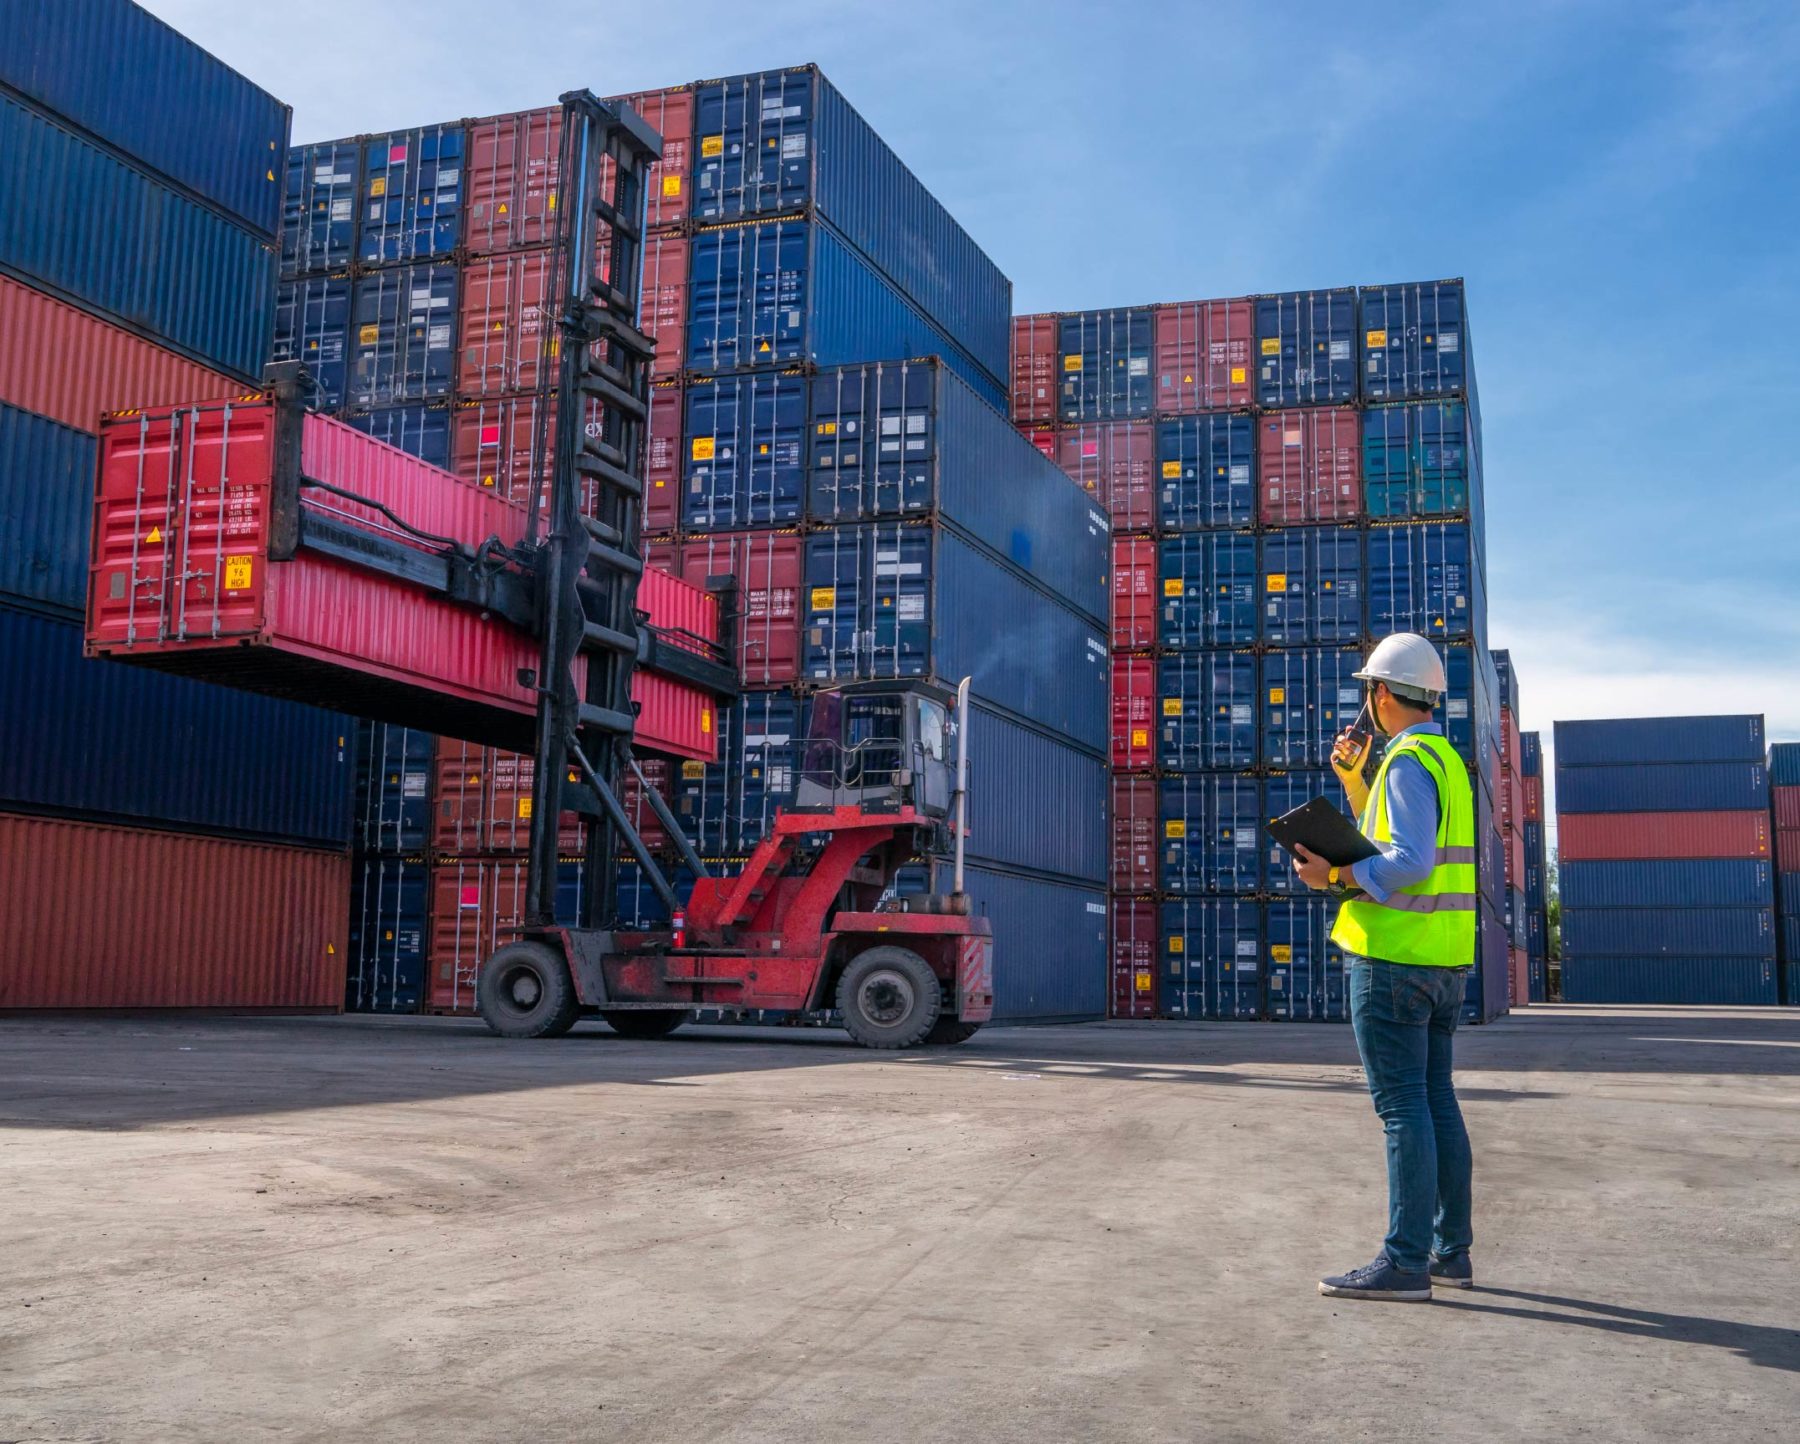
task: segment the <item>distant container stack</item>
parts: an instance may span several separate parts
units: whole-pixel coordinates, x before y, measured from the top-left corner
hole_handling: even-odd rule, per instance
[[[1782,968],[1781,1001],[1789,1006],[1800,1005],[1800,743],[1775,743],[1768,750],[1774,830],[1773,846],[1777,877],[1778,946]]]
[[[815,66],[801,66],[623,96],[664,136],[664,158],[652,177],[641,326],[658,341],[644,512],[648,561],[695,584],[730,576],[740,605],[733,626],[747,696],[720,719],[720,761],[668,763],[659,782],[703,857],[727,871],[754,847],[791,790],[817,689],[879,678],[973,679],[971,898],[996,924],[1000,1018],[1094,1017],[1104,1013],[1108,518],[1006,423],[1010,283]],[[276,355],[306,361],[318,377],[320,404],[482,486],[521,498],[531,483],[533,440],[548,415],[544,298],[557,165],[558,111],[546,109],[296,147],[289,156]],[[399,958],[375,960],[376,989],[352,1005],[466,1010],[478,956],[511,924],[523,831],[430,835],[416,857],[428,880],[381,893],[384,906],[424,898],[419,981]],[[455,803],[445,789],[530,764],[504,754],[450,767],[449,744],[427,740],[432,815]],[[666,912],[630,863],[620,862],[620,899],[627,922],[664,922]],[[406,846],[358,846],[386,872],[404,872]]]
[[[1531,816],[1528,795],[1533,785],[1525,757],[1525,736],[1517,723],[1521,712],[1519,686],[1509,651],[1499,648],[1491,652],[1498,686],[1499,732],[1496,761],[1495,806],[1504,861],[1505,891],[1501,906],[1508,939],[1509,1005],[1516,1007],[1547,1000],[1542,968],[1534,969],[1531,948],[1533,840],[1527,829]],[[1541,814],[1541,776],[1537,781]],[[1541,846],[1541,826],[1536,841]]]
[[[0,735],[0,892],[10,908],[0,951],[0,1009],[86,1007],[338,1008],[343,990],[349,813],[349,721],[331,714],[81,657],[97,433],[107,412],[242,395],[257,386],[269,343],[289,108],[127,0],[69,0],[63,4],[12,7],[0,51],[0,373]]]
[[[1521,783],[1520,788],[1520,828],[1524,851],[1524,879],[1528,1001],[1535,1004],[1550,1001],[1556,994],[1552,985],[1548,912],[1549,874],[1543,779],[1543,756],[1540,732],[1533,731],[1520,734]]]
[[[1476,778],[1481,845],[1481,945],[1465,1015],[1482,1022],[1504,1012],[1512,989],[1506,849],[1499,813],[1501,731],[1498,678],[1487,645],[1480,425],[1460,280],[1022,316],[1014,319],[1013,422],[1106,508],[1114,524],[1112,635],[1112,1014],[1121,1017],[1344,1019],[1343,957],[1327,940],[1335,904],[1297,889],[1287,857],[1265,837],[1263,821],[1319,795],[1344,803],[1327,761],[1332,740],[1359,710],[1363,686],[1352,676],[1373,641],[1399,630],[1423,632],[1443,650],[1451,689],[1437,716]]]
[[[1561,985],[1564,1001],[1585,1003],[1772,1004],[1778,1001],[1775,852],[1771,844],[1772,796],[1763,718],[1759,714],[1557,722],[1555,728],[1556,793],[1561,914]]]

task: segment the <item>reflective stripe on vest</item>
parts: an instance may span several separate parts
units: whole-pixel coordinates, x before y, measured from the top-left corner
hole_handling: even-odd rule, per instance
[[[1403,737],[1388,750],[1375,779],[1359,828],[1376,844],[1392,843],[1386,788],[1388,770],[1399,757],[1410,755],[1433,777],[1438,793],[1438,824],[1432,870],[1425,878],[1390,895],[1385,904],[1363,895],[1342,903],[1331,940],[1350,953],[1397,963],[1427,966],[1460,967],[1474,963],[1477,920],[1477,857],[1473,792],[1465,765],[1443,736],[1415,733]]]

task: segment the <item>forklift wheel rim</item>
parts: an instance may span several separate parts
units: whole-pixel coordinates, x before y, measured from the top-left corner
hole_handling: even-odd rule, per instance
[[[885,967],[872,972],[862,980],[857,992],[858,1009],[867,1020],[879,1026],[890,1027],[908,1016],[916,1004],[916,996],[911,979],[898,970]]]
[[[545,981],[540,970],[530,962],[514,962],[501,976],[496,992],[498,999],[510,1009],[522,1016],[530,1014],[542,1001],[545,990]],[[522,981],[529,984],[531,996],[527,998],[521,996],[519,985]]]

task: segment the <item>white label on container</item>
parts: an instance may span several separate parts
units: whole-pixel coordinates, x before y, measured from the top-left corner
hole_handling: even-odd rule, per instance
[[[339,183],[348,178],[335,171],[331,166],[315,167],[314,181],[315,185],[330,185]]]
[[[1440,332],[1438,339],[1438,350],[1440,354],[1453,353],[1459,351],[1459,333],[1454,330]]]
[[[1145,356],[1136,356],[1128,358],[1128,376],[1145,376],[1149,375],[1149,358]]]
[[[1360,706],[1362,694],[1360,690],[1355,688],[1340,688],[1338,692],[1338,702],[1340,706]]]
[[[1090,655],[1105,658],[1107,654],[1106,642],[1090,636],[1087,640],[1087,647]]]
[[[351,198],[345,197],[331,201],[330,209],[330,220],[334,222],[351,220],[353,216],[353,202]]]
[[[437,186],[441,189],[453,187],[460,182],[460,167],[454,167],[440,168],[438,173]]]
[[[905,417],[905,430],[910,435],[921,435],[926,432],[928,419],[924,414],[914,414]]]
[[[1235,840],[1235,847],[1239,850],[1255,850],[1257,843],[1256,834],[1246,831],[1239,833]]]
[[[1446,707],[1447,715],[1454,718],[1467,718],[1469,711],[1469,705],[1467,699],[1452,698],[1447,700]]]
[[[801,311],[797,308],[792,308],[787,313],[787,326],[791,329],[799,329],[801,318]]]
[[[406,798],[423,798],[427,792],[428,774],[423,772],[407,772],[402,776],[402,796]]]
[[[1334,362],[1350,359],[1350,342],[1346,340],[1335,340],[1329,343],[1329,359]]]
[[[897,615],[900,621],[923,621],[925,616],[925,598],[919,594],[905,594],[898,599]]]
[[[805,157],[807,150],[807,138],[805,133],[794,135],[783,136],[781,147],[781,155],[784,160],[800,159]]]
[[[1228,480],[1231,485],[1248,485],[1250,481],[1250,469],[1247,463],[1229,466],[1228,473]]]
[[[1109,530],[1109,523],[1107,517],[1103,513],[1091,510],[1089,515],[1090,527],[1104,531]]]
[[[1106,916],[1107,910],[1105,904],[1090,901],[1086,905],[1086,911],[1091,914],[1096,914],[1102,916]]]
[[[431,325],[428,329],[427,349],[444,348],[451,345],[451,325],[446,322]]]
[[[1230,720],[1233,725],[1249,725],[1253,720],[1253,708],[1246,704],[1232,704],[1230,708]]]
[[[1459,594],[1453,598],[1453,609],[1458,611],[1466,609],[1467,603],[1465,595]]]
[[[1235,952],[1240,957],[1248,956],[1253,957],[1257,955],[1257,945],[1255,940],[1247,940],[1239,939],[1235,946]]]
[[[896,436],[900,434],[901,426],[901,418],[894,416],[885,416],[880,419],[880,431],[883,436]]]
[[[790,769],[784,766],[777,767],[772,766],[767,769],[767,786],[770,790],[785,792],[790,789]]]

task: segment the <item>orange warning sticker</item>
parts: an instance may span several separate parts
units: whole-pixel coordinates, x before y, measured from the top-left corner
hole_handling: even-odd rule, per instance
[[[247,554],[227,555],[225,559],[223,586],[228,590],[246,590],[252,585],[253,575],[253,557]]]

